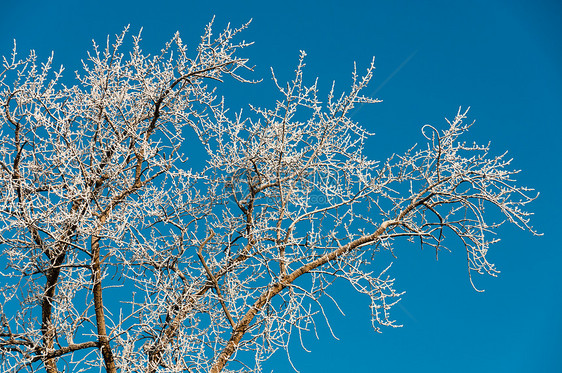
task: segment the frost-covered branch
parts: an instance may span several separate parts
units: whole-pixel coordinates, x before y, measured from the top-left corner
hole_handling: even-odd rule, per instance
[[[370,299],[373,328],[398,327],[390,312],[403,293],[396,289],[389,264],[380,262],[378,252],[415,242],[434,251],[464,249],[470,280],[473,272],[496,275],[498,271],[486,257],[499,227],[505,220],[533,233],[526,207],[537,195],[531,189],[518,186],[506,155],[494,156],[489,145],[466,144],[461,138],[472,124],[464,124],[468,112],[459,110],[454,119],[441,126],[423,126],[424,144],[379,162],[370,158],[366,149],[371,133],[351,118],[357,105],[380,102],[361,94],[374,76],[374,60],[362,74],[354,65],[350,87],[343,93],[333,84],[325,99],[320,96],[317,82],[305,79],[305,52],[300,54],[294,78],[285,84],[272,75],[279,99],[270,107],[231,114],[219,91],[224,78],[247,82],[248,60],[237,55],[250,43],[234,41],[247,24],[236,30],[229,26],[215,37],[209,24],[196,50],[188,50],[177,33],[155,56],[142,51],[140,33],[128,44],[128,28],[101,47],[95,43],[73,85],[61,69],[52,71],[52,57],[40,65],[34,53],[20,60],[14,50],[0,71],[0,300],[0,370],[8,372],[104,369],[109,372],[210,372],[261,371],[261,364],[280,348],[288,352],[292,336],[316,329],[317,322],[330,322],[324,311],[325,303],[339,301],[330,288],[335,281],[345,281]],[[198,161],[199,172],[193,172],[194,161],[183,155],[195,141],[205,146],[206,158]]]

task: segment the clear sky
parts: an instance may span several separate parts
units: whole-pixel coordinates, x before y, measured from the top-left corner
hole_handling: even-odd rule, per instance
[[[224,92],[228,103],[237,108],[253,103],[272,106],[275,95],[268,68],[273,67],[282,81],[292,75],[300,50],[306,50],[308,79],[319,76],[320,87],[326,94],[333,80],[347,88],[354,60],[362,70],[376,56],[376,71],[371,93],[384,102],[360,109],[355,118],[376,135],[369,143],[371,156],[381,160],[422,140],[419,128],[426,123],[443,127],[445,117],[453,117],[459,106],[471,106],[470,118],[477,120],[467,139],[486,143],[491,140],[493,155],[508,150],[515,168],[521,169],[520,184],[536,188],[542,194],[530,207],[536,213],[533,224],[545,236],[537,237],[506,225],[500,232],[502,241],[494,247],[489,257],[502,272],[498,278],[476,277],[475,284],[487,291],[478,294],[471,288],[462,249],[442,254],[436,263],[434,253],[409,245],[399,246],[391,274],[397,279],[396,287],[407,292],[392,314],[405,327],[398,329],[384,329],[381,335],[370,330],[368,301],[341,284],[333,292],[347,316],[340,316],[328,306],[336,341],[321,323],[318,341],[312,333],[304,339],[311,353],[301,352],[298,339],[292,346],[292,361],[301,372],[562,372],[562,246],[561,242],[562,126],[562,3],[555,1],[335,1],[222,1],[201,2],[160,0],[154,1],[35,1],[3,0],[0,13],[0,54],[9,55],[14,37],[22,54],[34,48],[43,60],[54,50],[55,64],[68,66],[67,77],[79,66],[94,38],[102,44],[107,34],[119,33],[128,23],[135,34],[142,26],[146,50],[158,51],[177,29],[185,42],[195,45],[205,25],[215,14],[217,29],[229,22],[236,26],[253,18],[252,25],[242,37],[256,43],[242,53],[256,65],[254,78],[265,78],[261,84],[249,88],[231,83]],[[290,364],[282,353],[267,364],[267,371],[291,372]]]

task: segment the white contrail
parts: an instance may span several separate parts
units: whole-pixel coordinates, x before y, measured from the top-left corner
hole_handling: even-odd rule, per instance
[[[387,78],[368,96],[372,97],[386,85],[403,67],[416,55],[419,50],[420,49],[417,49],[404,60]]]

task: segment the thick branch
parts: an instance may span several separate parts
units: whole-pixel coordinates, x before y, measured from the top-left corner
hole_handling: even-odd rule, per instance
[[[302,275],[311,271],[331,261],[336,259],[354,249],[363,245],[371,243],[377,240],[380,235],[390,226],[397,223],[390,220],[382,223],[380,227],[371,235],[366,235],[355,240],[301,267],[285,277],[280,281],[274,284],[256,300],[251,308],[239,322],[234,331],[228,343],[211,369],[210,373],[219,373],[225,366],[229,359],[236,350],[240,341],[248,329],[254,318],[264,305]]]
[[[44,356],[38,356],[33,358],[31,362],[34,362],[44,358],[49,359],[62,356],[62,355],[84,349],[89,348],[95,347],[99,347],[99,341],[89,341],[77,344],[73,344],[66,346],[60,348],[60,349],[49,352]]]
[[[116,368],[112,351],[109,342],[109,338],[107,334],[106,329],[103,300],[102,295],[100,249],[99,244],[100,238],[97,236],[93,236],[91,241],[92,251],[92,271],[93,293],[96,318],[96,323],[99,343],[103,357],[106,369],[108,373],[116,373]]]
[[[47,279],[42,304],[42,323],[43,343],[48,355],[44,360],[45,367],[48,373],[54,373],[58,372],[56,365],[56,360],[49,356],[49,352],[53,349],[56,332],[56,327],[51,323],[52,309],[52,303],[56,288],[56,285],[60,274],[61,266],[66,256],[64,252],[55,257],[52,261],[52,266],[47,273]]]

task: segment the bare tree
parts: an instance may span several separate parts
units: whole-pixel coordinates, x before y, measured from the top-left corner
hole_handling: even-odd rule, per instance
[[[52,58],[38,66],[34,52],[20,60],[15,53],[4,59],[0,79],[1,130],[0,137],[0,203],[1,293],[0,366],[2,371],[82,372],[97,367],[110,372],[208,372],[261,371],[260,364],[278,349],[287,349],[291,335],[315,328],[326,301],[337,302],[327,293],[332,282],[342,279],[370,298],[373,327],[396,326],[388,311],[400,296],[387,272],[373,273],[372,264],[381,250],[392,250],[396,242],[409,241],[440,251],[448,244],[464,248],[470,272],[497,274],[485,257],[499,223],[487,223],[485,209],[496,208],[506,220],[532,232],[524,206],[535,198],[532,190],[516,186],[505,156],[489,156],[488,146],[468,145],[458,140],[470,126],[464,123],[466,112],[460,111],[443,129],[425,125],[422,130],[428,143],[380,162],[369,159],[363,147],[370,134],[350,118],[355,106],[378,101],[360,94],[373,76],[373,63],[362,77],[354,68],[350,92],[337,93],[333,86],[324,102],[317,97],[317,84],[305,85],[303,74],[305,53],[301,54],[294,80],[283,85],[273,78],[281,97],[271,109],[252,107],[248,116],[230,113],[215,91],[226,76],[247,83],[241,73],[252,68],[237,53],[249,43],[232,41],[242,29],[229,28],[214,38],[209,25],[192,57],[178,34],[154,57],[142,52],[138,34],[128,49],[123,46],[127,29],[102,49],[95,45],[73,87],[63,84],[62,69],[52,72]],[[196,173],[184,153],[193,142],[202,142],[208,152],[204,169]]]

